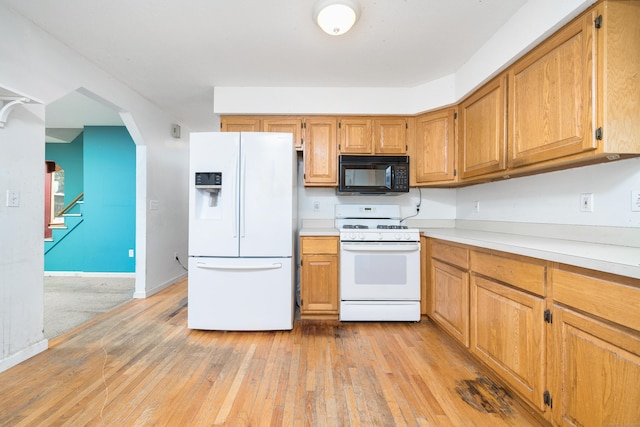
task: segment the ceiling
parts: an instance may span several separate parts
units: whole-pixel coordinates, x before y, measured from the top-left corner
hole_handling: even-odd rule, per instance
[[[340,36],[326,35],[313,21],[313,9],[318,0],[55,0],[0,0],[5,5],[34,23],[75,51],[185,123],[196,127],[212,114],[212,88],[218,86],[287,87],[414,87],[453,73],[465,63],[527,0],[359,0],[360,16],[350,33]],[[46,117],[64,116],[62,102],[57,113],[49,107]],[[78,111],[88,113],[87,106],[81,106]],[[47,117],[47,127],[53,125]]]

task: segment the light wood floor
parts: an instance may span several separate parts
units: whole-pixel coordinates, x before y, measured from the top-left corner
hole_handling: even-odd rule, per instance
[[[521,426],[539,425],[506,392],[483,375],[483,370],[448,337],[427,320],[417,323],[348,323],[309,321],[297,322],[292,332],[196,332],[187,328],[187,286],[185,280],[150,298],[132,301],[50,342],[50,349],[0,375],[0,425],[99,425],[112,426],[147,425],[170,426],[230,425],[317,426]]]

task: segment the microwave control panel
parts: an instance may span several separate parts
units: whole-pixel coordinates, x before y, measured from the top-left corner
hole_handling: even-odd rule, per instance
[[[396,165],[395,181],[394,186],[396,190],[407,190],[408,192],[409,186],[409,176],[408,165]]]

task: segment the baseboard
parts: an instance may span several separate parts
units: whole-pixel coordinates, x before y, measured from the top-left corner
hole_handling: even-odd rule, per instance
[[[104,277],[127,278],[135,278],[137,273],[133,272],[93,272],[71,271],[45,271],[43,276],[60,277]]]
[[[3,372],[36,355],[48,349],[48,339],[44,339],[24,349],[17,352],[4,359],[0,360],[0,372]]]
[[[133,298],[140,299],[149,297],[153,295],[174,284],[183,279],[187,276],[186,272],[182,274],[160,284],[155,287],[150,289],[146,289],[143,291],[136,290],[133,295]]]

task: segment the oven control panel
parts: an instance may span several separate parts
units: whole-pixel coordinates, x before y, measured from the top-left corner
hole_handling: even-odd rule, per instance
[[[412,242],[419,241],[419,232],[416,230],[407,230],[399,231],[395,230],[383,231],[377,231],[373,230],[369,231],[360,231],[351,230],[347,231],[341,231],[340,236],[340,241],[348,241],[395,242]]]

